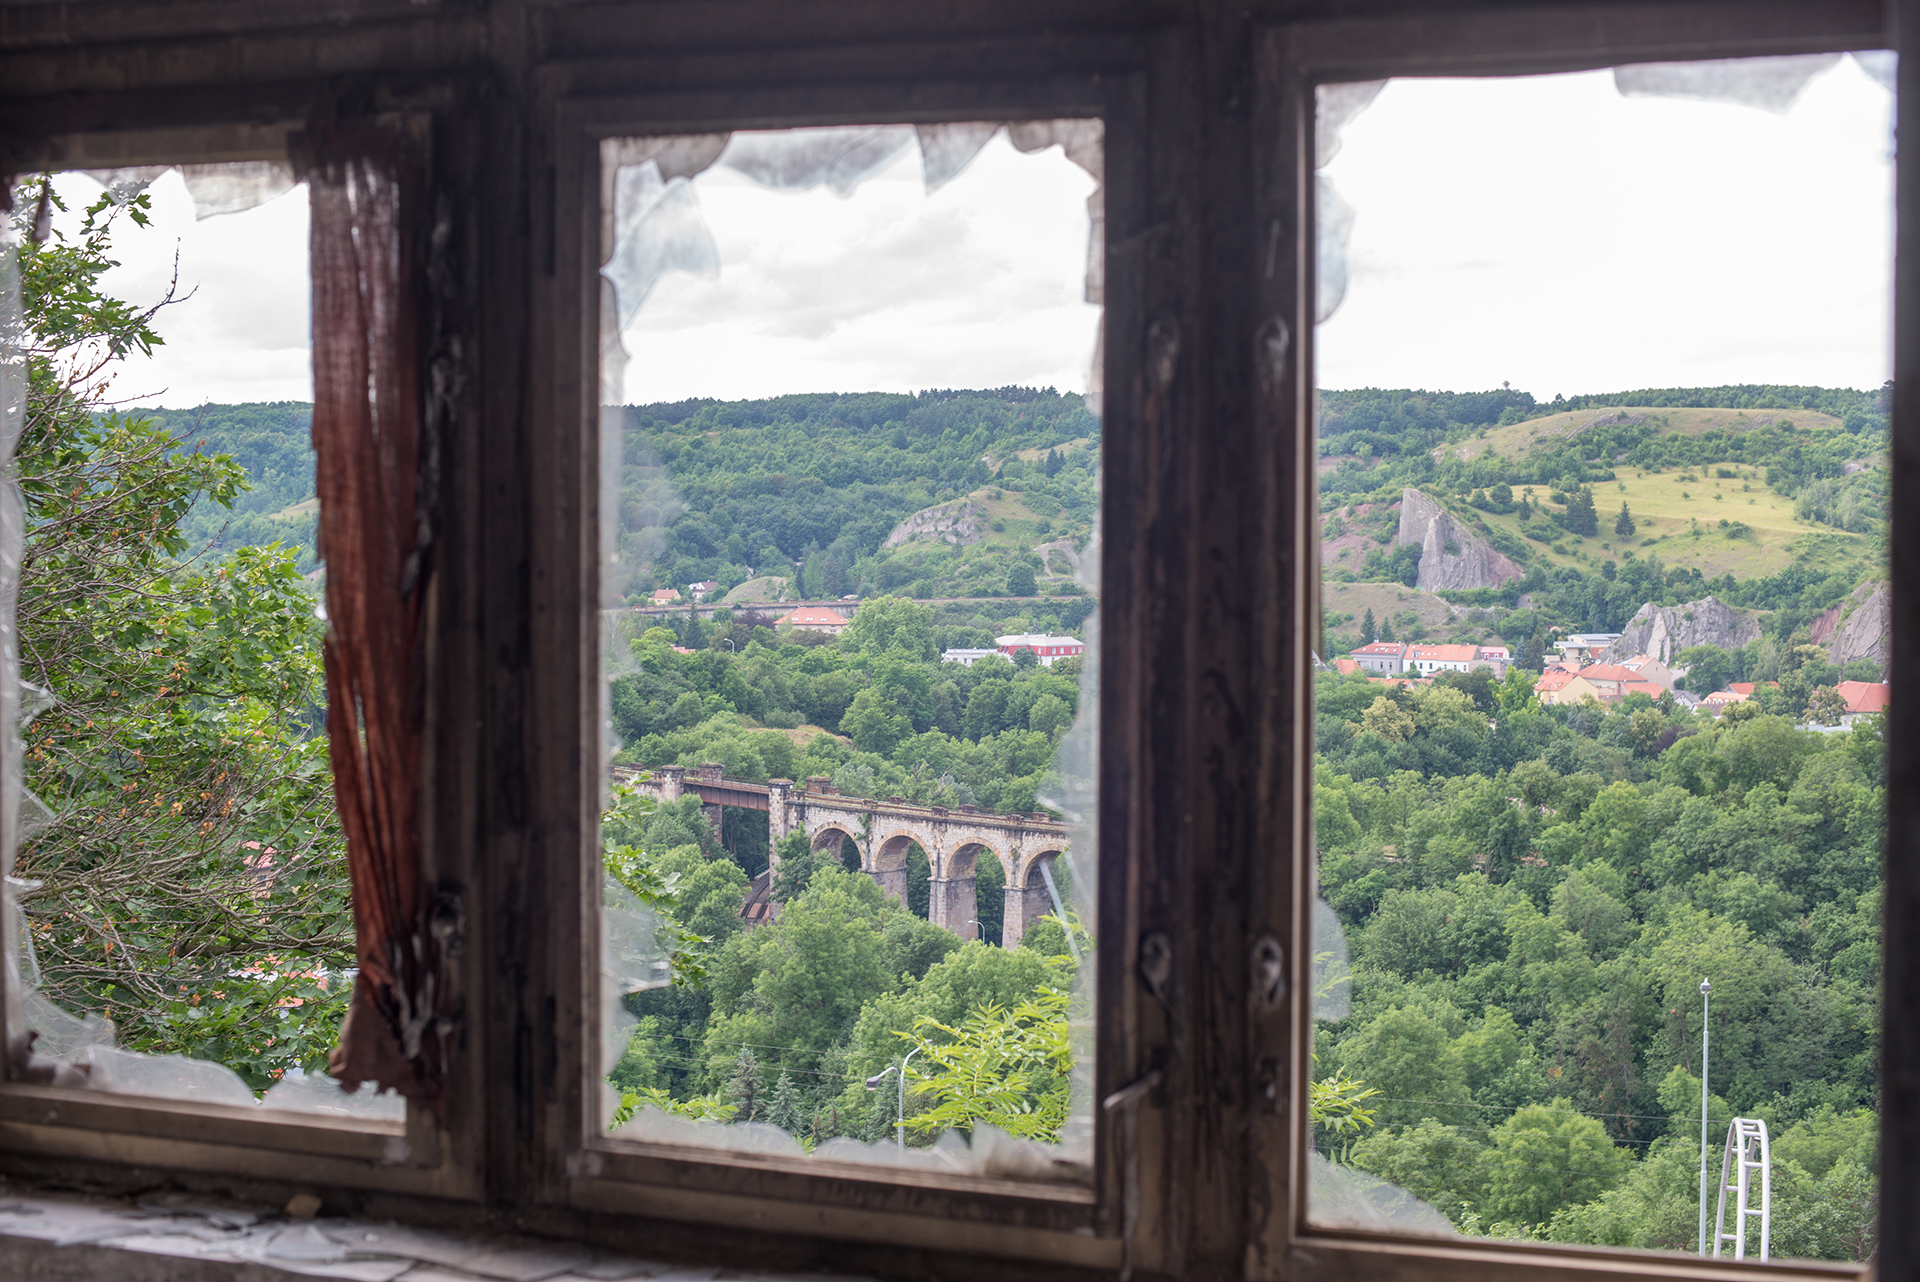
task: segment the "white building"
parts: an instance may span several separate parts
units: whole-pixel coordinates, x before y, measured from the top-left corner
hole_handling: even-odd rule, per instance
[[[1409,647],[1405,662],[1407,668],[1416,670],[1424,677],[1438,671],[1468,672],[1475,663],[1477,646],[1461,644],[1429,645],[1417,644]]]
[[[942,652],[940,661],[970,667],[976,662],[987,657],[998,655],[1000,651],[993,649],[952,648]]]
[[[1401,675],[1405,670],[1409,646],[1403,643],[1375,641],[1350,652],[1350,657],[1359,663],[1363,671],[1387,675]]]

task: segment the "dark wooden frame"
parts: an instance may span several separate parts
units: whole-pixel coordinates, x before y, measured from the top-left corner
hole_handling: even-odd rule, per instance
[[[431,117],[435,192],[452,211],[451,274],[433,286],[458,318],[466,365],[447,451],[433,600],[426,848],[439,886],[464,896],[469,934],[455,980],[463,1017],[445,1126],[414,1116],[405,1127],[294,1121],[0,1084],[0,1170],[135,1187],[159,1178],[268,1196],[317,1187],[334,1207],[450,1225],[509,1227],[750,1264],[870,1270],[896,1276],[1090,1276],[1122,1265],[1160,1276],[1781,1276],[1767,1270],[1650,1254],[1392,1239],[1311,1229],[1303,1213],[1307,907],[1311,900],[1309,641],[1317,615],[1311,453],[1311,82],[1395,74],[1519,74],[1635,60],[1885,46],[1896,19],[1920,28],[1920,0],[1467,3],[1462,0],[979,0],[951,10],[854,0],[340,2],[319,13],[259,0],[21,2],[0,6],[0,167],[234,159],[273,154],[284,131],[313,116],[421,112]],[[1157,1080],[1134,1106],[1103,1117],[1092,1192],[818,1168],[605,1140],[591,1134],[583,923],[590,922],[594,676],[596,263],[599,135],[735,126],[1085,114],[1107,120],[1106,460],[1098,1092]],[[1911,1205],[1920,1117],[1920,1021],[1913,1021],[1920,887],[1906,797],[1920,795],[1917,711],[1894,707],[1886,943],[1885,1205]],[[1920,219],[1900,227],[1899,333],[1920,334]],[[1913,517],[1895,506],[1895,608],[1920,596]],[[1920,418],[1920,342],[1899,349],[1896,421]],[[1881,1265],[1904,1276],[1920,1257],[1907,1216],[1886,1221]],[[1136,978],[1141,941],[1157,934],[1170,944],[1171,980],[1156,996]],[[1920,135],[1920,59],[1909,59],[1901,122]],[[1272,1002],[1256,950],[1276,945],[1289,982]],[[1895,432],[1896,484],[1920,466],[1910,432]],[[1896,670],[1916,670],[1905,612],[1895,626]]]

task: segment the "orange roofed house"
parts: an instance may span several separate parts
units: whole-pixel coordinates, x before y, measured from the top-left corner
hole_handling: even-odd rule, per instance
[[[1589,665],[1574,673],[1548,672],[1535,685],[1536,695],[1546,704],[1578,704],[1589,698],[1604,704],[1616,702],[1634,693],[1643,693],[1654,699],[1666,692],[1664,687],[1629,668],[1618,665]]]
[[[777,625],[788,626],[796,630],[816,631],[836,636],[848,626],[848,620],[835,611],[824,607],[799,607],[776,620]]]
[[[1468,672],[1478,657],[1478,646],[1465,644],[1428,645],[1417,644],[1410,647],[1406,663],[1408,670],[1416,670],[1424,677],[1440,671]]]
[[[1890,701],[1890,683],[1882,682],[1842,681],[1835,687],[1846,703],[1846,713],[1842,716],[1841,725],[1851,727],[1868,717],[1879,715],[1885,711]]]

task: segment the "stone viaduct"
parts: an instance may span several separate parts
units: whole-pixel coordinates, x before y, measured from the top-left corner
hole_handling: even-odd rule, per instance
[[[669,803],[689,794],[698,795],[716,826],[721,805],[767,811],[772,846],[794,831],[805,831],[814,850],[839,850],[843,839],[851,839],[859,851],[860,866],[889,894],[904,903],[909,845],[917,842],[926,853],[931,873],[929,919],[964,939],[978,939],[976,880],[978,860],[983,854],[997,860],[1005,875],[1004,946],[1016,947],[1029,924],[1053,909],[1043,869],[1068,848],[1065,825],[1044,815],[988,813],[973,807],[918,806],[896,797],[884,802],[839,795],[828,778],[810,777],[803,788],[779,778],[762,785],[724,778],[723,766],[708,764],[691,773],[681,766],[617,772],[642,793]]]

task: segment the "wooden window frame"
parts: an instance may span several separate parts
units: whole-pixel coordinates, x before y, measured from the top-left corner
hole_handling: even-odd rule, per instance
[[[1576,22],[1565,13],[1489,12],[1330,20],[1268,26],[1259,33],[1255,55],[1257,163],[1265,164],[1256,224],[1294,229],[1292,277],[1269,270],[1264,302],[1295,322],[1292,477],[1300,520],[1293,532],[1303,549],[1317,547],[1317,483],[1312,411],[1315,361],[1315,91],[1320,84],[1416,77],[1511,77],[1601,69],[1629,63],[1834,52],[1893,47],[1884,8],[1869,4],[1801,5],[1684,0],[1666,5],[1586,6]],[[1274,1203],[1285,1208],[1264,1236],[1276,1255],[1339,1277],[1393,1277],[1414,1264],[1429,1278],[1597,1278],[1625,1273],[1698,1278],[1860,1276],[1863,1266],[1812,1261],[1779,1261],[1763,1266],[1672,1253],[1472,1239],[1438,1240],[1312,1224],[1308,1209],[1306,1092],[1314,1040],[1310,949],[1295,947],[1291,1020],[1273,1054],[1291,1056],[1293,1087],[1291,1170],[1273,1173]],[[1314,756],[1310,673],[1303,673],[1294,764],[1297,852],[1313,850],[1310,800]],[[1309,940],[1316,885],[1310,857],[1295,859],[1292,885],[1273,894],[1275,915],[1291,910],[1295,940]],[[1303,612],[1318,618],[1317,585],[1302,584]],[[1889,856],[1903,816],[1889,805]],[[1912,367],[1910,338],[1895,361],[1902,376]],[[1912,536],[1895,515],[1895,548]],[[1884,1009],[1892,1009],[1897,988],[1890,970]],[[1896,1119],[1883,1113],[1883,1130],[1890,1141]],[[1890,740],[1899,742],[1904,727],[1896,720]],[[1895,1021],[1883,1019],[1890,1045]],[[1903,303],[1911,288],[1898,280]]]
[[[532,702],[553,715],[542,733],[573,738],[570,752],[548,754],[534,796],[567,807],[548,816],[552,986],[562,1043],[549,1106],[540,1113],[541,1195],[582,1210],[708,1223],[755,1222],[777,1230],[827,1232],[850,1239],[989,1252],[1039,1261],[1109,1267],[1119,1264],[1110,1177],[1091,1186],[952,1176],[797,1158],[761,1156],[607,1137],[600,1120],[598,813],[603,792],[599,632],[600,385],[601,141],[607,138],[826,125],[1071,118],[1101,118],[1109,153],[1139,151],[1144,127],[1143,78],[1137,66],[978,80],[901,79],[874,59],[875,79],[851,89],[824,85],[716,93],[606,94],[596,75],[566,86],[548,105],[550,150],[544,157],[556,196],[550,273],[540,284],[539,313],[557,320],[534,367],[554,373],[535,393],[556,431],[532,481],[536,522],[551,531],[552,564],[536,577],[551,588],[534,610],[552,623]],[[1118,1087],[1102,1069],[1123,1052],[1105,981],[1116,965],[1117,934],[1102,931],[1095,963],[1100,980],[1096,1082],[1101,1096]],[[1135,225],[1144,202],[1138,164],[1107,164],[1104,193],[1109,227]],[[1104,320],[1108,336],[1138,327],[1128,285],[1139,277],[1108,266]],[[1102,841],[1100,883],[1127,882],[1126,855],[1118,842]],[[1129,391],[1108,381],[1102,439],[1128,411]],[[1094,1171],[1104,1172],[1106,1118],[1096,1109]],[[782,81],[792,69],[770,68],[765,77]]]
[[[446,440],[441,556],[431,592],[427,850],[434,878],[465,896],[469,943],[455,970],[463,1017],[444,1121],[358,1124],[0,1084],[0,1170],[137,1188],[157,1178],[274,1198],[317,1187],[333,1206],[450,1226],[502,1227],[746,1263],[999,1278],[1097,1274],[1482,1278],[1849,1276],[1849,1266],[1749,1266],[1659,1254],[1390,1237],[1312,1228],[1304,1203],[1312,693],[1309,648],[1319,610],[1313,556],[1311,86],[1316,80],[1566,71],[1636,60],[1884,47],[1895,24],[1920,31],[1920,1],[1681,0],[1664,4],[1378,0],[1354,20],[1338,0],[1169,0],[1158,8],[1058,0],[983,0],[928,18],[858,2],[796,6],[790,0],[446,6],[355,0],[339,24],[244,0],[212,0],[180,15],[130,0],[75,6],[23,2],[0,12],[0,157],[23,169],[264,158],[312,114],[408,110],[431,116],[435,193],[448,209],[458,271],[437,284],[470,314],[455,431]],[[596,575],[598,137],[707,128],[1081,115],[1107,122],[1098,1099],[1146,1083],[1131,1105],[1100,1114],[1092,1190],[854,1170],[604,1139],[593,1127],[591,877],[598,790]],[[1920,1132],[1920,1021],[1911,1020],[1920,933],[1920,831],[1901,799],[1920,795],[1920,708],[1890,712],[1882,1199],[1911,1204]],[[1894,507],[1894,669],[1920,672],[1908,601],[1920,601],[1920,531]],[[1920,336],[1920,218],[1904,219],[1896,281],[1898,333]],[[1897,349],[1896,422],[1920,422],[1920,340]],[[1896,1215],[1883,1224],[1881,1265],[1896,1273],[1920,1261],[1920,1232]],[[1915,432],[1894,432],[1896,486],[1920,468]],[[1920,135],[1920,57],[1898,108],[1909,136]],[[1920,208],[1918,165],[1902,201]]]

